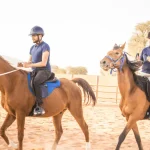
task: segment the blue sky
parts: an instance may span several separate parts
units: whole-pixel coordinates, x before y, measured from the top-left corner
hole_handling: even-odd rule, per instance
[[[0,55],[5,55],[13,57],[24,60],[24,61],[28,60],[29,50],[33,43],[31,39],[28,35],[32,27],[36,25],[43,27],[45,31],[45,35],[43,40],[49,44],[51,48],[51,64],[56,65],[60,67],[75,66],[85,66],[88,70],[89,74],[99,74],[99,63],[100,59],[104,57],[107,51],[111,49],[115,42],[116,43],[120,44],[128,41],[134,31],[136,24],[141,22],[145,22],[149,20],[149,11],[150,1],[146,0],[131,1],[129,0],[107,0],[103,1],[99,0],[45,0],[25,0],[6,0],[0,2],[0,30],[1,28],[0,37],[1,44],[0,49]]]

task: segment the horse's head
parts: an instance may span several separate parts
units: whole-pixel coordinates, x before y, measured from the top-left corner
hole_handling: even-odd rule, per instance
[[[126,59],[122,57],[124,57],[123,49],[124,51],[125,45],[127,43],[122,44],[124,45],[119,46],[115,44],[115,45],[112,50],[110,50],[104,58],[100,61],[100,65],[103,70],[108,71],[110,69],[118,68],[123,67],[120,65],[123,65],[122,59]]]

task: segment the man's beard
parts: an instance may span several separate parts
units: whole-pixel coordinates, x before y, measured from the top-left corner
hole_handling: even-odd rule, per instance
[[[40,43],[40,41],[38,40],[34,40],[33,43]]]

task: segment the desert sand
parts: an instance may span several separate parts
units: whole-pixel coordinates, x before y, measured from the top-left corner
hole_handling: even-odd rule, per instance
[[[89,106],[83,106],[84,114],[85,119],[89,127],[91,147],[91,150],[114,150],[118,140],[120,134],[124,128],[126,123],[125,118],[123,118],[119,109],[118,104],[112,103],[113,104],[103,103],[98,103],[95,107]],[[24,141],[24,150],[50,150],[52,144],[55,136],[54,127],[53,128],[52,118],[26,118],[25,130]],[[63,127],[63,134],[59,143],[57,150],[85,150],[85,143],[84,136],[80,128],[74,118],[71,116],[69,111],[66,111],[63,117],[62,123]],[[140,132],[144,150],[150,150],[150,121],[148,120],[138,121],[138,125]],[[130,131],[124,142],[121,147],[121,150],[138,150],[138,148],[132,131]],[[8,128],[7,133],[8,137],[15,142],[17,142],[17,131],[16,120],[12,125],[12,126]],[[0,150],[12,150],[8,147],[0,136]],[[0,107],[0,126],[1,126],[6,114],[6,112]]]

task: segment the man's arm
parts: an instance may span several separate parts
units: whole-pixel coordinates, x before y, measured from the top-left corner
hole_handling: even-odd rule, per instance
[[[29,58],[28,63],[31,63],[32,61],[32,55],[29,55]]]
[[[47,63],[49,55],[49,51],[45,51],[44,53],[43,51],[42,57],[42,61],[37,63],[24,63],[24,67],[28,68],[29,67],[45,67]]]

